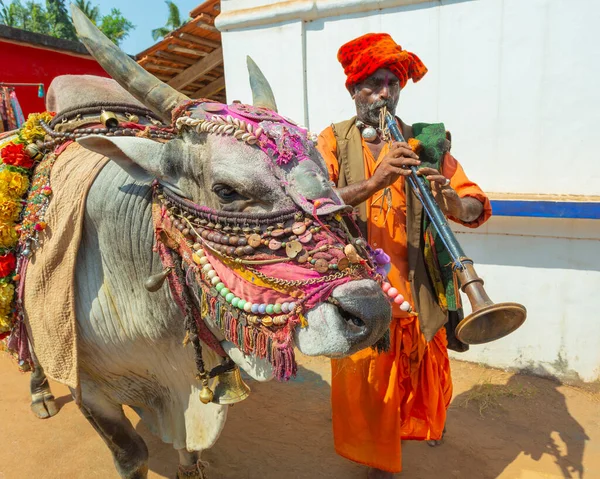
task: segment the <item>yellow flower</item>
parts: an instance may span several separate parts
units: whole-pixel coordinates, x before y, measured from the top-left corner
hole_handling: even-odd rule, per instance
[[[15,289],[13,283],[0,283],[0,332],[3,332],[9,330],[12,323],[12,320],[10,314],[12,309],[12,305],[14,294]]]
[[[0,192],[0,222],[5,223],[12,223],[16,221],[19,217],[22,208],[21,203],[5,195]]]
[[[18,239],[18,235],[13,225],[6,223],[0,223],[0,248],[10,248],[16,245]]]
[[[11,331],[12,327],[12,320],[11,316],[0,316],[0,334],[3,333]]]
[[[27,120],[23,126],[19,134],[22,139],[28,143],[33,141],[36,139],[43,139],[46,133],[40,125],[39,123],[41,119],[48,124],[52,119],[52,115],[47,112],[42,113],[34,113],[29,115]]]
[[[29,179],[23,174],[5,168],[0,171],[0,193],[5,195],[13,199],[20,199],[26,192],[29,186]]]

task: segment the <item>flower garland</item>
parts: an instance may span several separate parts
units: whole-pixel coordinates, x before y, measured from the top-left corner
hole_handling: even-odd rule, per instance
[[[39,151],[36,142],[44,139],[45,133],[40,125],[40,121],[50,122],[55,113],[45,112],[38,114],[31,114],[16,136],[0,145],[0,331],[0,340],[9,334],[13,326],[16,316],[16,310],[14,302],[15,294],[15,282],[20,279],[17,273],[17,245],[23,232],[32,228],[35,232],[45,227],[45,223],[35,221],[29,211],[30,206],[24,197],[29,191],[31,177],[34,169],[44,157]],[[45,185],[39,189],[47,198],[52,191],[43,189]],[[25,221],[24,210],[28,212],[27,216],[29,222],[20,223],[21,217]]]

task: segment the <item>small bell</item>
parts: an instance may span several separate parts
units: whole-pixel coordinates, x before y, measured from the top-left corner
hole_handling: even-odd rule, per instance
[[[34,143],[30,143],[25,147],[26,152],[32,160],[37,161],[41,160],[43,156],[43,155],[40,151],[38,146]]]
[[[115,113],[108,111],[102,111],[102,113],[100,117],[100,120],[105,127],[108,128],[114,128],[118,126],[119,122],[119,121]]]
[[[240,370],[237,366],[232,369],[218,375],[219,382],[214,392],[214,397],[212,401],[221,405],[228,405],[237,403],[242,401],[248,397],[251,391],[247,384],[243,380],[241,376]]]
[[[139,118],[137,115],[131,114],[127,114],[127,118],[129,122],[135,123],[139,123]]]
[[[213,401],[214,396],[213,392],[208,386],[208,378],[205,378],[202,380],[203,384],[202,388],[199,394],[200,401],[204,404],[207,404]]]
[[[171,272],[171,268],[167,268],[159,273],[151,276],[147,278],[147,279],[144,283],[145,288],[150,292],[155,292],[159,290],[163,285],[166,279]]]

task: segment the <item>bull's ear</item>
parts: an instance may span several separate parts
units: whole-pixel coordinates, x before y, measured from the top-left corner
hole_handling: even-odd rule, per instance
[[[167,173],[161,161],[164,147],[164,144],[144,138],[132,137],[107,137],[99,135],[91,135],[77,139],[77,142],[87,149],[103,155],[109,158],[120,166],[137,181],[150,182],[157,178],[166,182],[170,183]]]

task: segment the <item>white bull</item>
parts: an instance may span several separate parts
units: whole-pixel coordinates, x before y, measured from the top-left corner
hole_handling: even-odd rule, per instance
[[[171,443],[180,455],[179,477],[204,477],[200,463],[200,453],[214,444],[223,428],[228,406],[200,403],[193,347],[181,347],[185,334],[184,319],[166,286],[152,294],[143,287],[149,273],[162,270],[161,261],[153,249],[155,239],[151,211],[151,181],[157,177],[162,184],[195,203],[219,210],[226,206],[214,184],[224,185],[238,196],[236,201],[227,203],[227,210],[247,213],[270,212],[294,206],[294,201],[286,194],[279,181],[264,164],[269,161],[261,150],[231,137],[190,133],[165,143],[134,137],[125,138],[92,136],[79,140],[82,145],[111,159],[95,179],[87,199],[83,234],[76,265],[76,310],[79,338],[79,357],[82,411],[110,448],[119,474],[124,478],[146,478],[148,449],[123,412],[123,405],[132,406],[146,425],[166,443]],[[321,303],[307,313],[308,326],[295,331],[294,338],[299,350],[309,355],[343,356],[372,345],[382,336],[389,326],[390,308],[378,285],[369,279],[346,283],[333,291],[334,303]],[[106,70],[134,96],[163,118],[169,118],[172,107],[185,98],[147,73],[104,38],[77,9],[73,13],[79,35]],[[306,181],[306,161],[302,169],[289,174],[303,176],[299,183],[318,190],[320,197],[335,195],[327,180],[324,162],[315,151],[310,159],[312,179]],[[267,361],[245,356],[230,343],[224,342],[225,348],[232,359],[254,378],[269,379],[273,375]],[[55,413],[40,369],[33,377],[34,410]],[[219,363],[218,356],[205,346],[204,359],[208,370]]]

